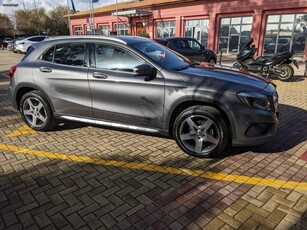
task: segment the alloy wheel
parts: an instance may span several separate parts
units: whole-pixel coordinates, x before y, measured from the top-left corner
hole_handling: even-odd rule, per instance
[[[26,99],[23,104],[22,111],[24,115],[25,118],[30,125],[36,128],[39,128],[45,125],[47,121],[47,113],[45,108],[42,102],[36,98],[34,97],[30,97]]]
[[[188,117],[181,123],[179,131],[179,137],[183,145],[189,150],[198,154],[206,155],[207,154],[217,147],[220,141],[220,132],[215,122],[209,118],[205,116],[201,115],[194,115]]]

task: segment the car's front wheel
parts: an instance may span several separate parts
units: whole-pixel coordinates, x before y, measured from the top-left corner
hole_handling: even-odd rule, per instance
[[[55,123],[55,119],[54,119],[52,111],[48,103],[44,98],[39,91],[32,91],[23,95],[20,102],[20,112],[25,123],[30,127],[35,130],[40,131],[46,131],[52,129]]]
[[[227,127],[222,115],[218,110],[212,107],[208,106],[193,106],[181,112],[174,122],[173,131],[174,136],[177,143],[182,150],[191,155],[199,157],[217,156],[220,155],[227,145],[229,141],[229,136]]]

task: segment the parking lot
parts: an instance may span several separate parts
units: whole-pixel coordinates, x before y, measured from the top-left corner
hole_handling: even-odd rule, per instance
[[[0,55],[0,213],[0,229],[99,229],[260,229],[307,229],[307,79],[302,76],[301,69],[292,82],[283,82],[275,80],[280,97],[280,121],[278,130],[274,140],[261,146],[227,149],[223,157],[203,159],[188,156],[178,148],[174,140],[156,136],[70,122],[61,124],[52,132],[35,132],[24,125],[18,112],[11,107],[7,94],[7,88],[9,81],[7,74],[9,67],[21,59],[21,55],[3,52]]]

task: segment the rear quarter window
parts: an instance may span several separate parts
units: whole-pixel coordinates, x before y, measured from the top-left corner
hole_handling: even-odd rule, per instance
[[[54,46],[50,48],[45,52],[44,52],[41,58],[43,60],[49,62],[53,62],[53,61],[55,46]]]

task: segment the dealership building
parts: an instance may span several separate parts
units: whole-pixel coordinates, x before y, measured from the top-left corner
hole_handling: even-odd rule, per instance
[[[228,53],[236,53],[240,44],[246,43],[250,37],[254,37],[254,44],[259,48],[258,55],[291,50],[299,56],[307,55],[306,41],[307,29],[307,0],[135,0],[133,1],[127,1],[96,8],[92,11],[85,11],[70,15],[71,23],[71,33],[75,35],[88,34],[92,34],[94,29],[96,34],[102,34],[107,35],[111,34],[141,36],[146,36],[153,39],[158,38],[178,36],[193,37],[197,39],[202,45],[217,52],[223,50]],[[94,20],[89,19],[93,11],[94,13]]]

